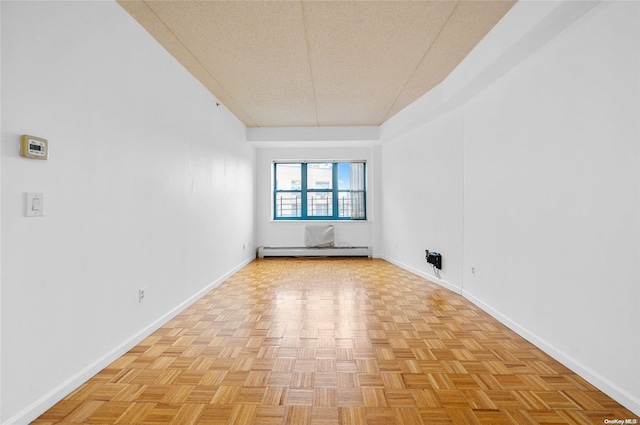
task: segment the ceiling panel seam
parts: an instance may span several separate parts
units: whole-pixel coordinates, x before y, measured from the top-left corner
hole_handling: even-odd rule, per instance
[[[389,115],[390,113],[396,105],[400,97],[405,91],[419,68],[424,61],[431,49],[437,42],[442,32],[447,25],[454,13],[460,3],[460,0],[458,0],[444,23],[440,28],[437,35],[434,38],[431,43],[426,49],[420,61],[418,61],[414,69],[405,82],[402,88],[398,93],[394,100],[390,105],[384,117],[382,122],[377,125],[382,125],[386,120],[390,118]]]
[[[404,108],[441,83],[493,23],[505,14],[508,8],[480,0],[438,0],[419,2],[414,0],[382,1],[308,1],[304,0],[272,1],[195,1],[117,0],[185,68],[249,128],[272,127],[316,127],[364,124],[380,126]],[[513,3],[517,0],[502,0],[497,3]]]
[[[320,127],[320,122],[318,114],[318,107],[317,100],[316,85],[313,72],[312,63],[310,53],[309,41],[309,37],[307,23],[307,19],[305,11],[305,5],[303,0],[300,0],[302,19],[304,31],[305,42],[309,71],[311,83],[313,91],[313,97],[314,107],[316,119],[316,125]]]
[[[226,94],[249,119],[250,119],[254,126],[258,126],[255,120],[242,106],[221,83],[200,60],[186,45],[178,36],[156,12],[149,4],[148,0],[144,0],[143,3],[166,29],[171,34],[175,37],[175,38],[191,56],[202,68],[219,86]],[[215,97],[219,97],[207,90]],[[193,75],[188,69],[187,71]],[[204,83],[203,86],[207,87]]]

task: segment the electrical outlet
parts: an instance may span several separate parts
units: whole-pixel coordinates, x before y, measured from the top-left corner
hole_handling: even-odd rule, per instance
[[[476,273],[475,272],[475,266],[472,266],[471,268],[471,272],[474,277]]]
[[[242,248],[244,252],[246,250],[246,246],[243,242]]]
[[[139,303],[142,303],[145,299],[145,295],[146,290],[145,288],[141,288],[140,290],[139,288]]]

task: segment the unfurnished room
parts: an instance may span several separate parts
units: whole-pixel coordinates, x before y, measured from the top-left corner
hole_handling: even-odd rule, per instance
[[[244,1],[138,0],[0,1],[0,424],[414,425],[467,424],[638,424],[640,414],[640,2],[616,0]]]

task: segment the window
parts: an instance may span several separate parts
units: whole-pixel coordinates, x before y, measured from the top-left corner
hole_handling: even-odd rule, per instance
[[[312,220],[316,219],[331,220],[366,220],[365,166],[365,162],[316,162],[288,163],[274,163],[274,220]]]

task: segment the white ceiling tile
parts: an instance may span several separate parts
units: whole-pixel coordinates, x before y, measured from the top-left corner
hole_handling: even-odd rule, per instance
[[[439,0],[423,1],[191,1],[121,1],[120,4],[230,110],[249,127],[351,126],[379,125],[442,81],[508,10],[515,1],[508,0],[472,1]]]

